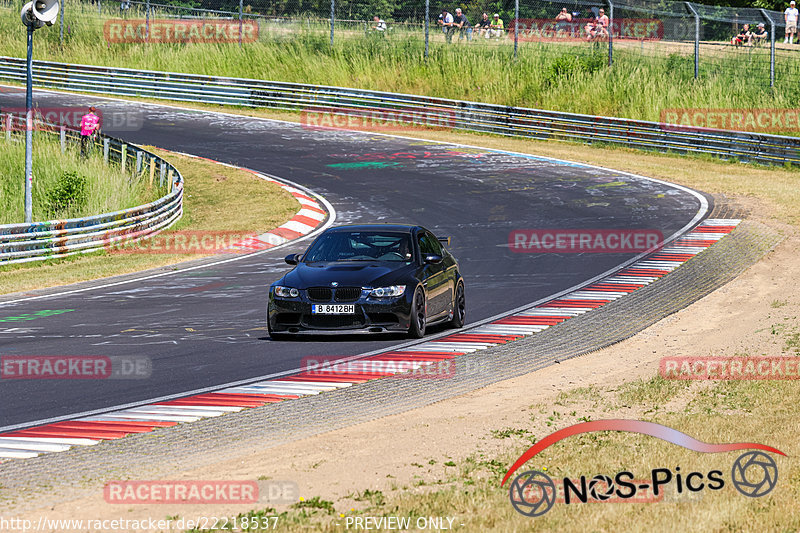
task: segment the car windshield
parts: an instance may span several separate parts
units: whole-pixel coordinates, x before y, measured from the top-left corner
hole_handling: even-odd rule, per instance
[[[321,235],[312,245],[303,258],[303,262],[367,261],[409,261],[413,258],[410,234],[374,231],[360,231],[348,232],[338,231]]]

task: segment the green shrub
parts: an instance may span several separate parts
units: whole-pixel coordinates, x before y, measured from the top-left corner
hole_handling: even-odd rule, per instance
[[[45,192],[45,204],[48,216],[52,218],[60,218],[69,216],[71,214],[84,208],[88,200],[89,195],[88,178],[79,174],[75,171],[64,171],[58,180],[49,187]]]

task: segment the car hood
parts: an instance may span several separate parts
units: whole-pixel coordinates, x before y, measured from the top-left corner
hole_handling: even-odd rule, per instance
[[[319,262],[315,263],[301,263],[276,283],[300,289],[318,286],[330,286],[334,282],[343,287],[373,287],[400,284],[411,277],[415,268],[413,263],[399,262]]]

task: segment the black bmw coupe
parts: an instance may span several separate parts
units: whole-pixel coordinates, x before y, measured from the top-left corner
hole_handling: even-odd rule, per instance
[[[270,286],[266,323],[271,337],[277,339],[300,333],[366,333],[407,332],[411,337],[422,338],[428,325],[447,322],[456,329],[464,325],[466,310],[464,284],[457,261],[430,231],[420,226],[375,224],[340,226],[327,229],[314,240],[304,254],[294,254],[286,257],[286,262],[296,267]]]

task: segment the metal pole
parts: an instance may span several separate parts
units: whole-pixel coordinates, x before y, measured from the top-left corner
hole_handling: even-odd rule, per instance
[[[243,0],[239,0],[239,44],[242,48],[243,38]]]
[[[771,61],[770,68],[770,87],[774,87],[775,73],[775,25],[773,21],[771,24],[771,38],[770,61]]]
[[[609,16],[608,39],[608,67],[612,66],[613,62],[613,32],[614,10],[614,6],[612,0],[609,0]]]
[[[427,60],[429,53],[429,23],[430,15],[429,11],[430,5],[430,0],[426,0],[425,5],[425,22],[424,24],[425,42],[424,56]]]
[[[25,219],[26,223],[32,223],[32,137],[33,123],[32,100],[32,65],[33,33],[34,29],[31,23],[27,28],[27,66],[26,93],[26,132],[25,155],[25,197],[24,201]]]
[[[694,78],[697,79],[699,78],[699,46],[700,24],[700,18],[698,13],[689,2],[686,2],[686,6],[693,14],[695,18],[695,31],[694,54]]]
[[[775,24],[773,19],[768,14],[764,9],[760,9],[762,16],[769,21],[770,25],[770,88],[774,87],[775,71]]]
[[[515,23],[514,28],[515,26],[514,37],[514,58],[517,58],[518,50],[518,43],[519,21],[519,0],[515,0]]]
[[[64,46],[63,45],[63,31],[64,13],[64,9],[63,0],[59,0],[59,5],[60,27],[60,35],[59,39],[60,45]]]
[[[331,5],[330,28],[330,46],[333,47],[334,43],[334,28],[335,6],[335,0],[331,0]]]
[[[146,0],[146,26],[145,41],[149,43],[149,36],[150,14],[150,0]]]
[[[101,9],[101,0],[97,0],[98,12],[98,14],[102,14]]]

